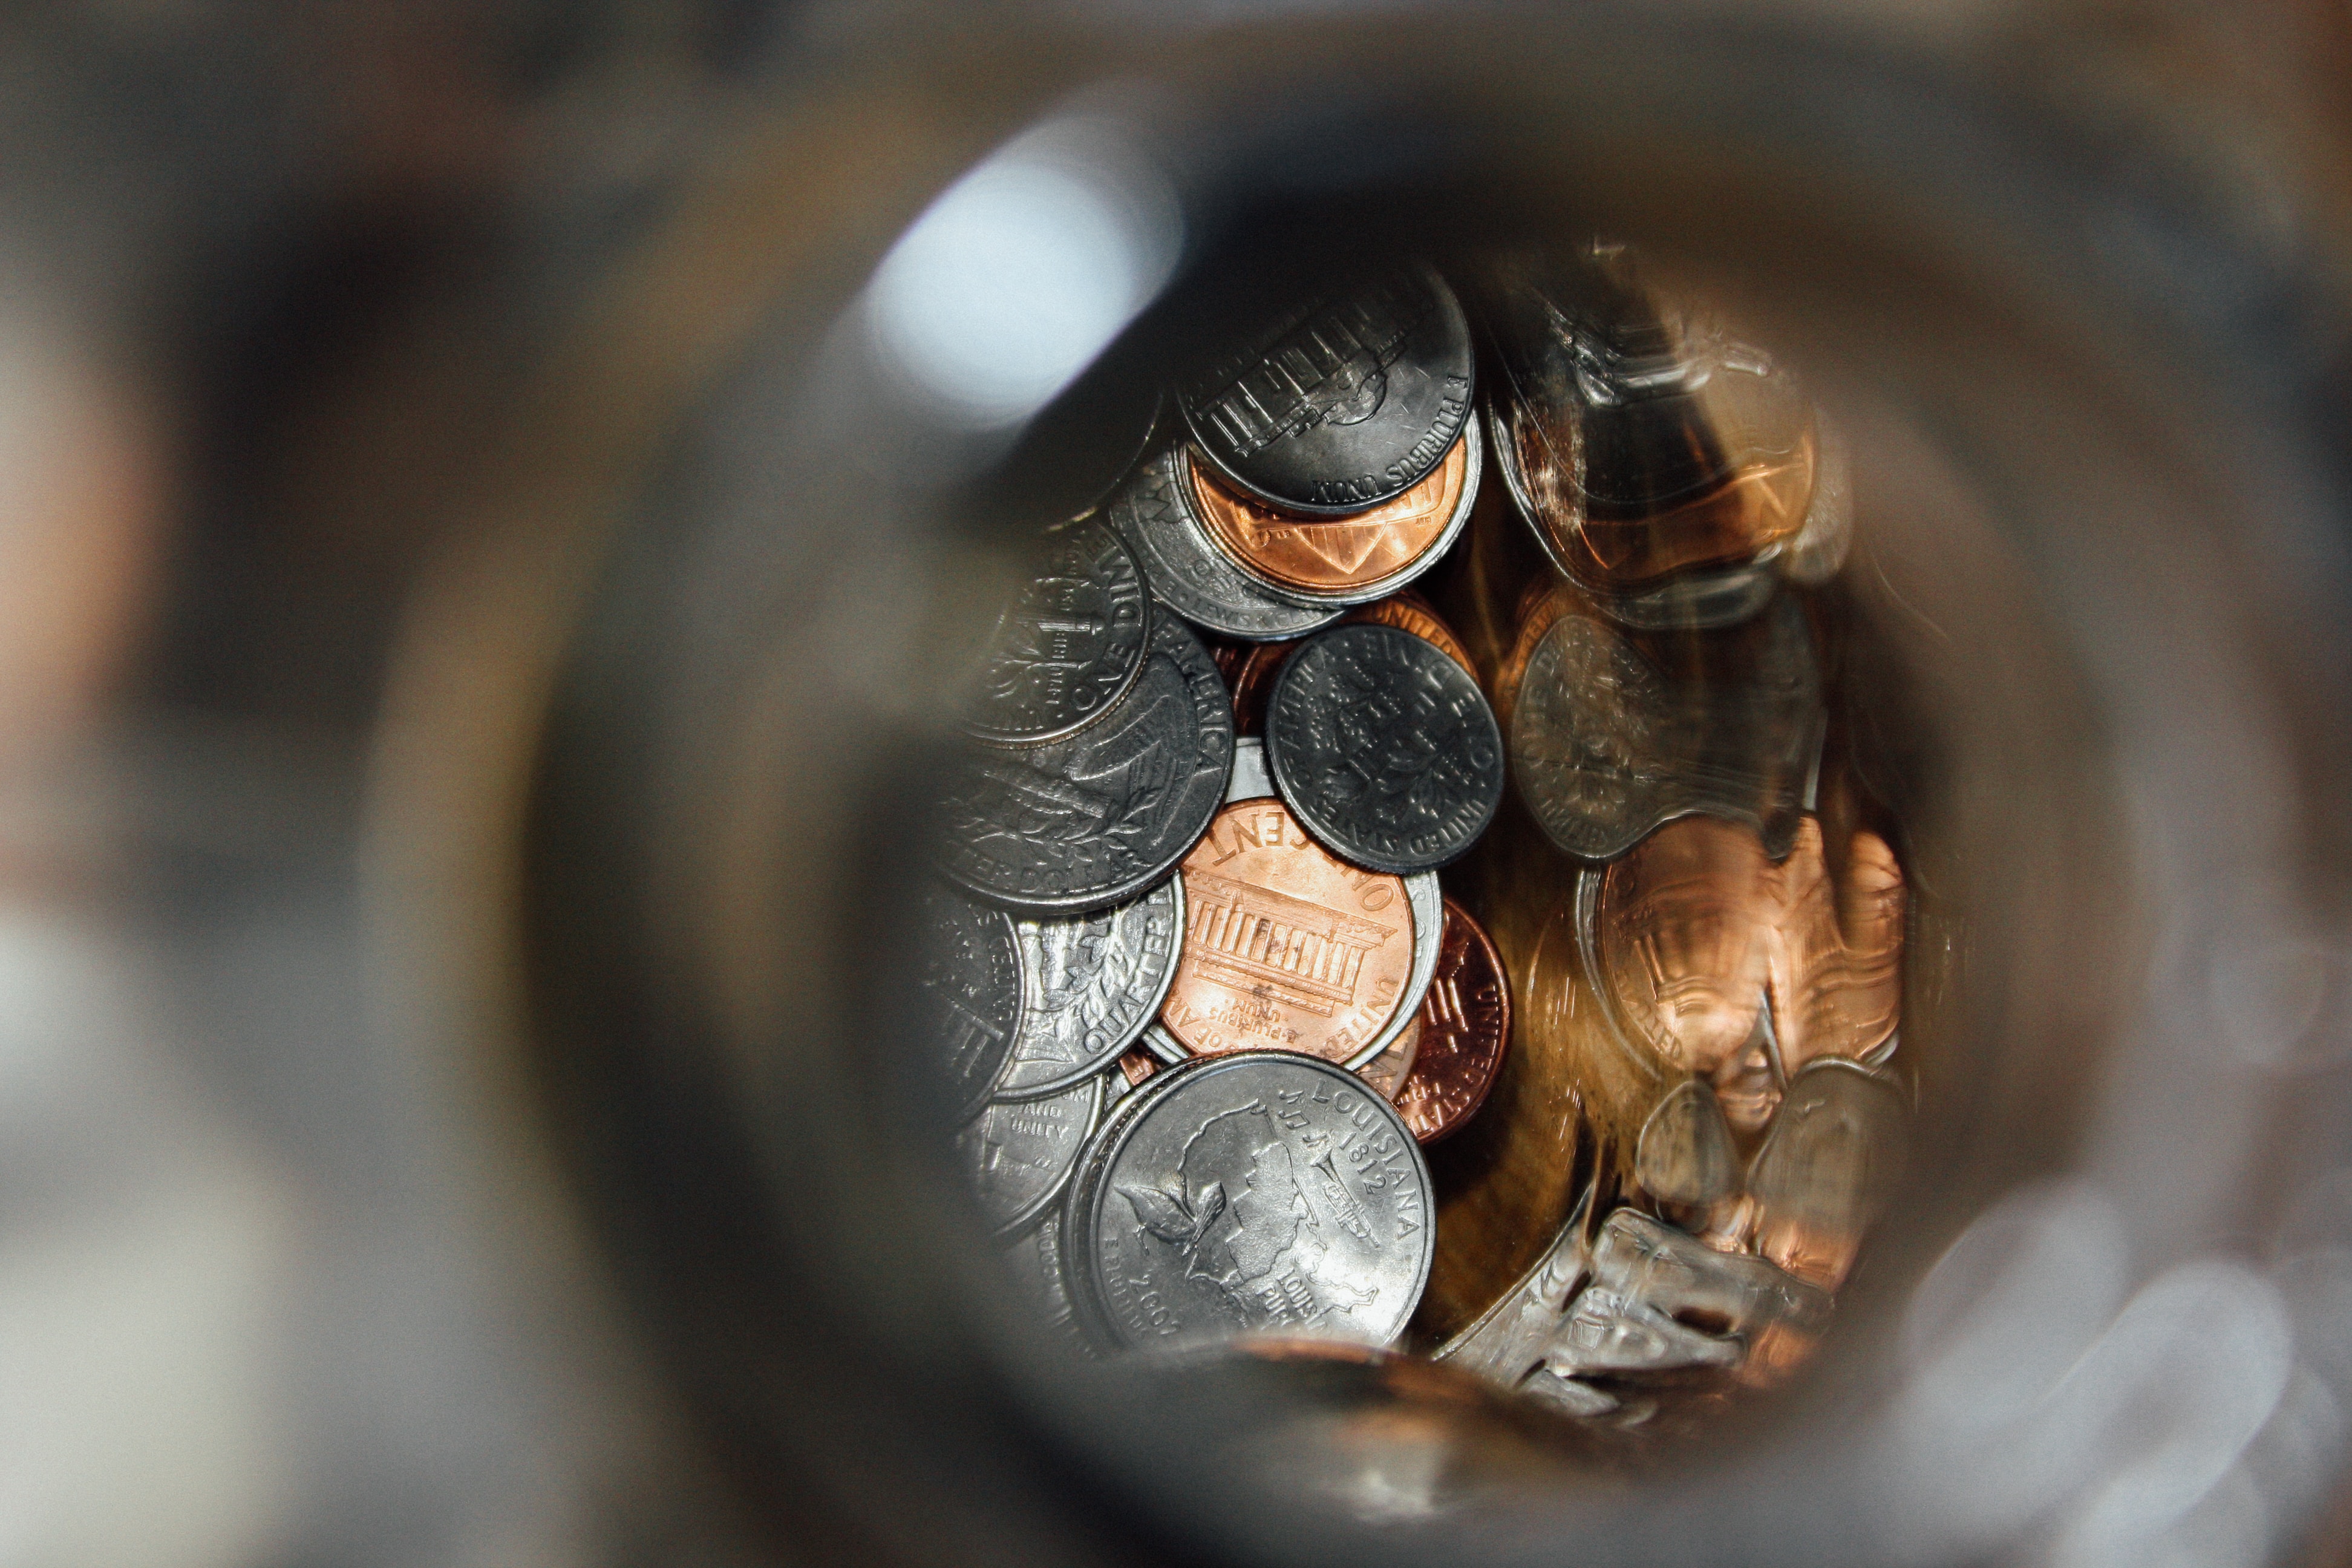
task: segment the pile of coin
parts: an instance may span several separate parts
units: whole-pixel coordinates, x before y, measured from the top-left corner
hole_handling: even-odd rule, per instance
[[[923,991],[976,1206],[1048,1315],[1092,1351],[1198,1346],[1259,1332],[1391,1343],[1407,1333],[1445,1237],[1425,1145],[1471,1124],[1505,1068],[1517,1018],[1550,1058],[1612,1051],[1570,1096],[1600,1157],[1576,1215],[1523,1281],[1436,1352],[1583,1415],[1627,1419],[1643,1406],[1611,1380],[1664,1370],[1759,1365],[1820,1328],[1892,1159],[1902,1099],[1892,1073],[1905,915],[1902,876],[1885,839],[1821,808],[1825,663],[1805,594],[1840,568],[1851,519],[1843,447],[1785,369],[1697,309],[1650,285],[1622,249],[1482,264],[1456,289],[1423,264],[1349,280],[1231,326],[1229,350],[1169,390],[1175,418],[1103,507],[1038,531],[1021,590],[998,620],[967,700],[968,744],[946,781]],[[1412,586],[1485,530],[1525,529],[1543,563],[1517,584],[1516,635],[1476,653]],[[1485,845],[1511,787],[1555,874],[1503,847],[1516,875],[1440,880]],[[1744,1302],[1735,1330],[1702,1332],[1653,1286],[1668,1276]],[[1572,964],[1546,960],[1539,937],[1496,945],[1472,906],[1500,931],[1570,933]],[[1509,505],[1477,506],[1490,443]],[[1449,574],[1454,596],[1502,589]]]

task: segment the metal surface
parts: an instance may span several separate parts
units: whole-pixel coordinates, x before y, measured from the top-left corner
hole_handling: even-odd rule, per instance
[[[1065,737],[1108,714],[1130,687],[1145,661],[1150,621],[1143,577],[1133,555],[1115,531],[1090,519],[1050,528],[1022,562],[1026,574],[1020,592],[1000,618],[982,658],[966,724],[978,738],[999,742],[1026,744]]]
[[[1186,922],[1181,877],[1174,874],[1135,900],[1086,915],[1015,921],[1023,958],[1024,1002],[1012,1051],[993,1089],[998,1098],[1026,1098],[1053,1092],[1097,1071],[1133,1044],[1158,1012],[1174,973],[1177,953]]]
[[[1216,632],[1253,639],[1275,639],[1302,636],[1338,618],[1336,610],[1323,606],[1303,606],[1275,596],[1239,570],[1210,539],[1186,497],[1185,461],[1181,445],[1167,447],[1146,461],[1107,510],[1108,521],[1128,541],[1144,564],[1153,595],[1179,614]]]
[[[1464,856],[1490,824],[1507,786],[1502,735],[1476,680],[1429,640],[1394,626],[1357,626],[1320,633],[1286,659],[1269,700],[1265,746],[1269,767],[1284,797],[1318,838],[1353,862],[1401,875],[1434,870]]]
[[[1015,1232],[1037,1220],[1064,1191],[1103,1107],[1104,1085],[1098,1073],[1054,1093],[1014,1100],[995,1100],[956,1135],[956,1150],[984,1221],[999,1235]]]

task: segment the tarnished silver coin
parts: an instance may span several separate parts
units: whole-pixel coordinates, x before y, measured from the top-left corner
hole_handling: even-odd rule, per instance
[[[951,772],[942,803],[940,865],[953,880],[993,900],[1026,911],[1066,913],[1108,907],[1134,898],[1167,874],[1198,840],[1223,800],[1234,742],[1231,699],[1212,658],[1196,636],[1172,616],[1153,616],[1149,656],[1132,690],[1098,721],[1066,740],[1021,749],[971,745]]]
[[[915,1023],[934,1050],[947,1101],[960,1122],[979,1112],[1009,1055],[1020,1015],[1022,979],[1013,923],[1002,911],[982,907],[942,888],[926,887],[920,900],[918,931],[922,947],[915,1000]]]
[[[1256,1332],[1386,1344],[1402,1331],[1425,1286],[1433,1255],[1434,1207],[1428,1172],[1413,1136],[1386,1100],[1353,1075],[1321,1060],[1286,1053],[1250,1053],[1200,1059],[1159,1075],[1129,1099],[1098,1135],[1066,1210],[1065,1254],[1082,1321],[1108,1346],[1188,1349]]]
[[[1037,1216],[1060,1194],[1075,1169],[1101,1109],[1103,1089],[1100,1075],[1090,1076],[1054,1095],[1021,1100],[992,1100],[957,1134],[956,1150],[985,1219],[998,1234],[1012,1232]]]
[[[1281,795],[1309,832],[1340,857],[1358,864],[1399,875],[1433,870],[1465,855],[1493,819],[1507,782],[1501,733],[1486,698],[1468,672],[1433,644],[1400,627],[1359,623],[1318,634],[1286,660],[1268,705],[1265,752]]]
[[[1703,679],[1672,680],[1612,626],[1579,606],[1567,608],[1535,647],[1520,686],[1509,739],[1511,768],[1529,812],[1554,843],[1571,855],[1596,860],[1616,858],[1664,821],[1696,813],[1718,816],[1757,827],[1773,858],[1787,854],[1813,790],[1824,724],[1821,676],[1801,608],[1785,595],[1742,633],[1739,660]]]
[[[1412,1021],[1434,975],[1443,946],[1444,899],[1437,874],[1425,871],[1403,877],[1412,931],[1412,955],[1407,981],[1389,1021],[1346,1066],[1359,1069],[1389,1050]],[[1224,804],[1276,796],[1277,792],[1265,760],[1264,742],[1257,737],[1244,737],[1237,740]],[[1176,1064],[1192,1058],[1192,1053],[1156,1018],[1143,1033],[1140,1042],[1163,1061]],[[1195,915],[1188,907],[1187,930]]]
[[[1234,482],[1279,506],[1309,513],[1359,511],[1400,495],[1435,468],[1462,433],[1472,409],[1474,357],[1467,320],[1450,289],[1428,267],[1404,267],[1271,313],[1244,333],[1234,351],[1186,381],[1178,394],[1196,442]]]
[[[1181,873],[1174,873],[1140,898],[1089,914],[1016,921],[1023,963],[1024,1002],[1012,1054],[993,1090],[1000,1100],[1051,1094],[1104,1068],[1129,1047],[1156,1016],[1172,978],[1185,921]]]
[[[967,707],[966,727],[980,739],[1026,745],[1068,735],[1097,721],[1128,690],[1146,660],[1150,616],[1142,572],[1126,543],[1102,521],[1090,518],[1045,530],[1024,566],[1033,574],[1001,616],[982,655],[976,690]]]
[[[1327,626],[1345,612],[1330,605],[1302,608],[1255,582],[1215,546],[1189,501],[1181,445],[1149,458],[1107,510],[1108,521],[1140,560],[1151,595],[1194,623],[1229,636],[1261,641],[1292,638]]]
[[[1016,1292],[1034,1309],[1041,1322],[1055,1336],[1083,1351],[1092,1347],[1076,1325],[1063,1267],[1062,1251],[1064,1230],[1061,1204],[1057,1201],[1004,1245],[1003,1258]]]

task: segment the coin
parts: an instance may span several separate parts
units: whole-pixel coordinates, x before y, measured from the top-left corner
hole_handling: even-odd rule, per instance
[[[1423,1031],[1421,1017],[1416,1014],[1401,1034],[1373,1059],[1356,1069],[1357,1075],[1384,1098],[1394,1103],[1407,1079],[1417,1056]]]
[[[1554,844],[1570,854],[1599,861],[1620,855],[1664,820],[1701,812],[1747,823],[1762,832],[1769,855],[1786,854],[1810,796],[1823,730],[1821,677],[1801,609],[1785,594],[1717,664],[1691,679],[1672,680],[1633,643],[1582,605],[1566,605],[1528,658],[1512,719],[1510,754],[1513,772],[1529,811]]]
[[[1268,504],[1222,481],[1205,462],[1187,459],[1188,500],[1211,540],[1237,565],[1276,595],[1308,605],[1360,603],[1393,592],[1431,567],[1459,535],[1474,504],[1483,464],[1484,438],[1473,424],[1431,473],[1399,497],[1367,510],[1338,516],[1298,512]]]
[[[1790,373],[1694,301],[1671,295],[1642,278],[1622,249],[1604,249],[1591,259],[1519,268],[1498,286],[1489,312],[1501,382],[1489,395],[1498,467],[1519,510],[1555,563],[1572,579],[1603,595],[1635,592],[1683,572],[1735,569],[1782,546],[1803,528],[1814,483],[1817,441],[1811,405]]]
[[[1394,1099],[1402,1116],[1423,1143],[1437,1142],[1463,1125],[1481,1109],[1498,1075],[1510,1039],[1511,1008],[1507,976],[1495,946],[1476,921],[1452,899],[1444,900],[1444,937],[1436,971],[1419,1010],[1421,1047]]]
[[[1192,621],[1223,634],[1256,640],[1294,637],[1336,620],[1339,610],[1328,606],[1303,606],[1278,597],[1244,574],[1210,539],[1188,498],[1181,447],[1171,447],[1149,458],[1107,509],[1107,522],[1130,547],[1142,564],[1152,597]]]
[[[1153,617],[1150,654],[1131,692],[1097,723],[1066,740],[1020,749],[972,745],[950,774],[944,799],[939,852],[942,868],[951,879],[990,899],[1022,910],[1066,913],[1106,907],[1134,898],[1163,876],[1195,844],[1222,799],[1232,763],[1234,741],[1229,697],[1206,648],[1176,616]]]
[[[957,1152],[985,1221],[999,1234],[1012,1232],[1035,1217],[1060,1194],[1074,1170],[1100,1109],[1104,1087],[1098,1075],[1092,1075],[1053,1095],[1019,1100],[992,1100],[956,1135]]]
[[[1228,667],[1221,661],[1234,692],[1237,735],[1248,736],[1262,732],[1265,704],[1284,662],[1299,645],[1296,643],[1257,643],[1235,651]],[[1426,639],[1444,652],[1475,679],[1476,673],[1468,653],[1452,630],[1419,594],[1409,589],[1348,611],[1338,625],[1371,624],[1397,626]]]
[[[1129,689],[1146,658],[1150,621],[1143,575],[1130,549],[1102,521],[1087,519],[1045,531],[1027,566],[1033,574],[1000,616],[982,656],[976,698],[966,715],[967,729],[982,739],[1009,743],[1034,743],[1070,734],[1096,720]]]
[[[1047,1206],[1038,1218],[1018,1231],[1004,1246],[1003,1258],[1015,1289],[1028,1300],[1054,1338],[1082,1352],[1091,1352],[1091,1346],[1076,1322],[1063,1262],[1064,1226],[1061,1205],[1057,1202]]]
[[[1306,512],[1349,512],[1375,506],[1405,492],[1438,466],[1467,426],[1473,390],[1473,352],[1466,321],[1451,290],[1432,269],[1417,266],[1397,269],[1341,291],[1301,300],[1262,320],[1235,350],[1185,382],[1178,393],[1195,440],[1225,474],[1245,489],[1281,507]]]
[[[1343,626],[1318,635],[1287,659],[1269,703],[1265,752],[1281,794],[1318,838],[1351,861],[1397,874],[1433,870],[1465,854],[1492,819],[1507,784],[1501,733],[1478,682],[1429,642],[1394,626]]]
[[[1187,931],[1160,1022],[1177,1045],[1193,1055],[1258,1049],[1292,1049],[1350,1066],[1378,1053],[1411,983],[1414,947],[1412,909],[1402,879],[1346,865],[1311,839],[1279,800],[1258,799],[1223,807],[1183,865],[1189,907]]]
[[[1426,1282],[1433,1248],[1431,1183],[1417,1145],[1389,1103],[1351,1075],[1321,1061],[1289,1054],[1257,1054],[1195,1062],[1158,1075],[1099,1133],[1066,1212],[1066,1254],[1082,1321],[1110,1346],[1187,1349],[1259,1332],[1386,1344],[1402,1331]]]
[[[1024,1003],[1012,1052],[993,1090],[998,1099],[1025,1099],[1051,1093],[1097,1070],[1132,1044],[1156,1015],[1172,977],[1183,925],[1181,878],[1172,874],[1143,897],[1089,914],[1015,921],[1023,961]]]
[[[918,1025],[934,1047],[943,1088],[959,1122],[969,1120],[983,1104],[1010,1052],[1020,1009],[1022,981],[1013,924],[1003,912],[982,907],[946,889],[926,886],[918,910],[923,954],[915,994]]]

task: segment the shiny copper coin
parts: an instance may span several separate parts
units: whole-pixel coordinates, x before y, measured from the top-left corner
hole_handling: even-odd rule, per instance
[[[1412,564],[1444,536],[1460,507],[1470,471],[1467,435],[1456,439],[1434,471],[1393,500],[1361,512],[1335,516],[1285,511],[1227,485],[1203,461],[1188,463],[1196,510],[1212,538],[1241,564],[1273,583],[1307,593],[1343,593],[1374,584]]]
[[[1432,1142],[1456,1130],[1479,1110],[1496,1079],[1510,1039],[1511,1012],[1509,994],[1501,960],[1488,935],[1463,908],[1448,898],[1438,965],[1417,1019],[1421,1036],[1418,1054],[1395,1099],[1398,1110],[1422,1143]]]
[[[1176,972],[1160,1019],[1174,1040],[1196,1055],[1267,1048],[1300,1052],[1344,1065],[1366,1050],[1395,1014],[1412,971],[1414,928],[1402,879],[1347,865],[1318,846],[1278,800],[1259,797],[1225,806],[1183,864],[1189,918]]]
[[[1220,664],[1234,692],[1237,735],[1262,734],[1266,701],[1282,667],[1299,641],[1247,645],[1228,664],[1221,658]],[[1421,637],[1452,658],[1475,679],[1478,675],[1465,646],[1425,598],[1409,588],[1351,611],[1334,625],[1363,623],[1392,626]]]
[[[1164,1064],[1149,1050],[1139,1047],[1129,1051],[1118,1058],[1118,1067],[1130,1088],[1139,1087],[1160,1070]]]

